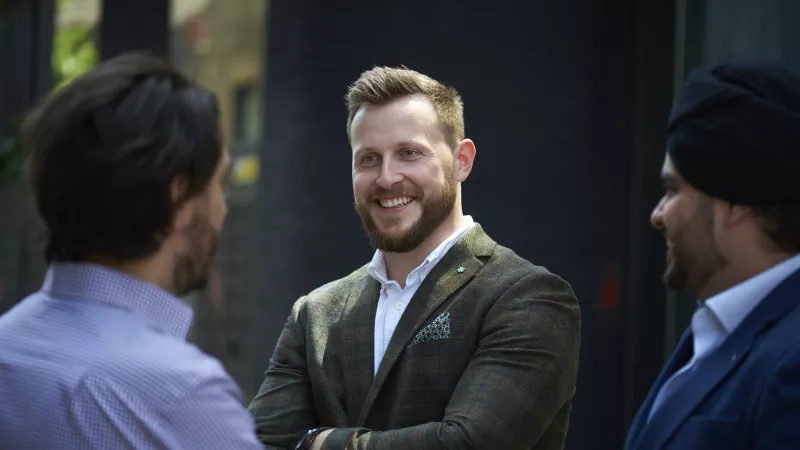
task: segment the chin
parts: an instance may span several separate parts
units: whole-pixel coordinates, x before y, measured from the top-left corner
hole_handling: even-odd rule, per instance
[[[408,227],[401,228],[395,227],[390,228],[392,229],[379,229],[379,234],[386,239],[395,240],[404,238],[408,232]]]
[[[665,272],[663,276],[664,284],[671,289],[680,292],[692,294],[688,288],[688,282],[687,278],[684,273],[678,273],[672,268],[668,268]]]
[[[402,235],[412,228],[413,224],[416,222],[417,218],[399,217],[379,217],[373,216],[373,223],[377,225],[377,229],[383,234],[395,236]]]

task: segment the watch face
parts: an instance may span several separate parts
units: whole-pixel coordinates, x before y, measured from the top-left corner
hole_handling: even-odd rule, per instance
[[[308,448],[312,440],[314,435],[315,435],[316,429],[312,429],[308,431],[304,435],[300,440],[294,450],[300,450]]]

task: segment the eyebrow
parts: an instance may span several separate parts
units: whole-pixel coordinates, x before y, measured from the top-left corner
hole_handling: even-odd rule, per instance
[[[405,141],[400,141],[394,144],[393,147],[396,148],[414,147],[424,149],[430,149],[429,146],[419,141],[413,140],[403,140]],[[352,153],[357,154],[367,152],[375,152],[380,150],[373,147],[362,147],[357,149]]]
[[[406,141],[402,141],[397,143],[397,148],[403,149],[409,147],[424,151],[428,153],[433,151],[432,147],[426,144],[419,141],[413,140],[408,140]]]

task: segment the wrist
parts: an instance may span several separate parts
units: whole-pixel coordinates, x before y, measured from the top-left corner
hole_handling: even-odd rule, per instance
[[[316,428],[314,429],[308,430],[305,434],[300,440],[294,450],[309,450],[313,448],[312,446],[322,433],[326,435],[329,433],[324,433],[326,430],[330,430],[330,428]]]

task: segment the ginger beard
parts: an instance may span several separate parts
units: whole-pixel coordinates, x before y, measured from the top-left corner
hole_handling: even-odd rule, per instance
[[[363,227],[372,247],[386,252],[397,253],[404,253],[414,250],[432,234],[450,215],[454,207],[456,199],[456,188],[453,178],[453,169],[452,164],[445,171],[444,183],[439,191],[431,195],[419,196],[419,192],[401,188],[396,190],[388,190],[377,188],[370,196],[366,204],[356,199],[354,203],[355,208],[362,222]],[[381,208],[377,203],[377,199],[383,197],[413,197],[413,202],[417,203],[421,211],[420,217],[405,230],[399,234],[392,234],[382,231],[382,227],[372,215],[371,209],[375,207]],[[379,220],[385,229],[396,226],[402,221],[403,216]]]

